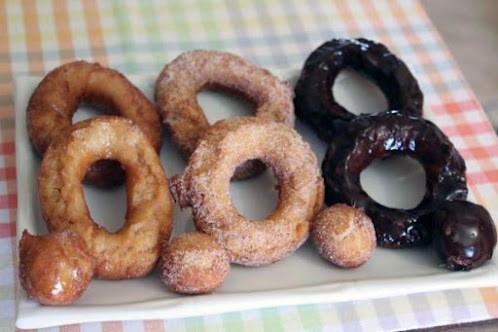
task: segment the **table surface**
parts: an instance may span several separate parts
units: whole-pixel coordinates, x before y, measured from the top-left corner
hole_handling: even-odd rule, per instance
[[[425,108],[451,139],[467,161],[469,187],[474,199],[488,208],[494,217],[498,217],[498,158],[498,140],[482,109],[418,1],[310,1],[288,0],[270,1],[153,1],[101,2],[90,0],[41,2],[0,1],[0,330],[14,330],[16,270],[16,176],[14,130],[13,77],[17,75],[43,75],[56,66],[75,59],[96,61],[126,73],[135,74],[157,74],[168,61],[183,51],[202,48],[223,50],[238,54],[261,66],[275,69],[300,68],[308,53],[326,40],[335,37],[365,37],[381,41],[407,62],[417,77],[425,95]],[[58,327],[46,330],[160,331],[193,330],[339,330],[401,330],[484,320],[498,317],[498,288],[484,288],[434,292],[362,301],[265,309],[172,320],[107,322]]]

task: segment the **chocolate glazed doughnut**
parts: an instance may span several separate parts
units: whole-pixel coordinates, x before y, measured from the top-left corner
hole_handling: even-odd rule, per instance
[[[334,39],[326,42],[316,49],[306,60],[299,79],[295,88],[295,107],[298,118],[311,126],[322,140],[328,141],[332,138],[334,129],[332,123],[337,119],[349,121],[356,116],[350,112],[336,101],[332,91],[332,87],[339,72],[345,68],[351,68],[365,75],[376,83],[388,100],[388,109],[396,109],[413,115],[422,116],[423,95],[418,85],[417,81],[403,61],[390,52],[383,44],[362,38],[358,39]]]
[[[374,223],[378,242],[381,246],[393,248],[409,247],[427,243],[431,240],[432,226],[428,218],[421,218],[436,208],[439,201],[450,200],[465,200],[467,193],[465,173],[465,162],[448,138],[432,122],[397,111],[389,111],[380,113],[359,116],[351,121],[345,133],[338,135],[330,144],[321,167],[326,185],[326,204],[342,202],[364,210]],[[360,182],[360,174],[373,160],[388,157],[394,155],[403,155],[412,157],[419,161],[426,171],[426,191],[422,200],[417,207],[409,210],[389,208],[375,202],[362,188]]]

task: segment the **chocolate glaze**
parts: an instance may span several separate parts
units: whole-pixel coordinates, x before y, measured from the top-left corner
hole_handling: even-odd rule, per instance
[[[490,215],[486,209],[479,205],[464,201],[446,201],[439,206],[438,210],[430,214],[428,219],[431,219],[434,224],[433,237],[433,245],[438,255],[448,269],[457,271],[458,270],[467,271],[480,266],[492,258],[493,251],[496,245],[497,239],[497,235],[494,223]]]
[[[298,117],[313,128],[321,139],[328,142],[333,136],[333,122],[337,119],[349,121],[356,116],[335,101],[332,91],[332,87],[337,76],[341,70],[347,67],[364,74],[375,82],[383,92],[389,103],[388,109],[397,109],[415,115],[422,116],[423,95],[416,80],[406,65],[382,44],[362,38],[357,39],[334,39],[326,42],[316,49],[306,60],[299,79],[295,88],[295,109]]]
[[[432,122],[397,111],[388,111],[379,113],[359,116],[348,123],[336,124],[336,135],[329,145],[327,152],[322,164],[322,171],[326,186],[326,203],[329,205],[337,203],[345,203],[365,211],[375,225],[378,245],[391,248],[410,247],[430,242],[432,230],[430,220],[421,217],[435,209],[441,200],[465,199],[467,195],[465,172],[465,162],[448,138]],[[402,155],[409,156],[419,161],[426,171],[426,191],[420,204],[413,209],[396,209],[386,207],[375,202],[362,188],[360,182],[360,174],[374,160],[388,157],[394,155]]]

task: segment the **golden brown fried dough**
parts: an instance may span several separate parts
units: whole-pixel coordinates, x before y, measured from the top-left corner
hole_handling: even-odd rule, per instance
[[[75,233],[68,231],[53,233],[43,236],[31,236],[26,229],[22,235],[19,247],[19,274],[21,285],[26,291],[29,297],[44,305],[64,305],[72,303],[80,297],[89,285],[94,272],[94,261],[87,248],[82,238]]]
[[[70,230],[77,233],[83,238],[96,262],[96,276],[108,279],[123,279],[143,276],[151,271],[159,257],[162,243],[169,238],[172,228],[172,214],[173,204],[168,187],[168,181],[158,156],[153,147],[137,125],[125,118],[102,116],[77,123],[66,134],[62,135],[48,148],[42,161],[38,181],[40,203],[42,214],[50,232],[57,231]],[[127,178],[127,205],[126,222],[118,232],[111,233],[94,222],[91,217],[85,199],[81,181],[89,165],[102,157],[118,160],[126,170]]]
[[[47,74],[35,90],[30,99],[27,110],[27,123],[30,140],[39,154],[43,155],[50,144],[71,127],[73,115],[80,104],[84,103],[103,108],[111,114],[129,118],[142,129],[155,148],[159,153],[162,137],[159,116],[153,104],[132,84],[120,73],[114,70],[102,67],[97,63],[90,63],[83,61],[75,61],[58,67]],[[107,160],[92,164],[86,175],[85,180],[90,183],[101,186],[107,186],[121,183],[124,179],[124,173],[118,162]]]

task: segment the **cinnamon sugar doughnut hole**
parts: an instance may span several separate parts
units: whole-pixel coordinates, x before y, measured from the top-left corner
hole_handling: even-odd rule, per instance
[[[311,236],[316,247],[320,255],[325,259],[342,268],[356,268],[366,263],[373,253],[376,245],[376,241],[375,230],[372,222],[366,214],[359,210],[344,204],[336,204],[321,212],[316,218],[312,224],[311,231]]]
[[[200,294],[212,292],[221,286],[229,274],[230,266],[229,256],[220,244],[212,236],[198,232],[186,233],[174,238],[171,242],[164,247],[161,258],[160,269],[160,273],[161,279],[167,287],[176,292],[183,294]]]
[[[81,296],[88,286],[93,276],[95,263],[82,238],[75,233],[68,231],[53,233],[42,236],[34,236],[24,229],[19,246],[19,276],[22,287],[26,290],[29,297],[44,305],[65,305],[73,303]]]

